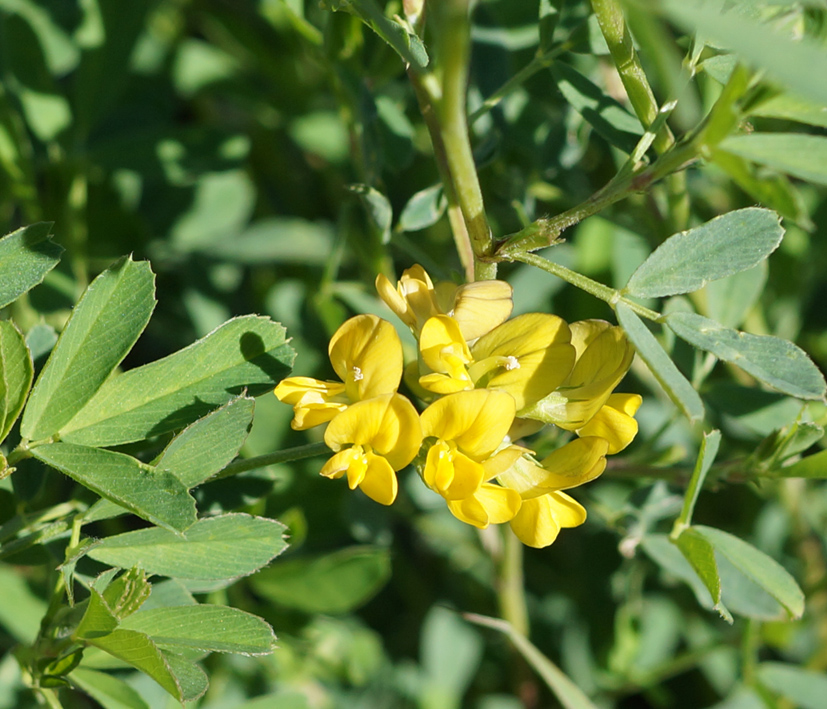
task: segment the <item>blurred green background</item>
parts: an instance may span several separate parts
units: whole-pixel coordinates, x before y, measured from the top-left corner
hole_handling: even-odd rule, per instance
[[[156,314],[123,367],[130,368],[176,351],[238,314],[261,312],[284,324],[298,353],[294,374],[330,378],[326,341],[345,318],[362,311],[390,317],[373,292],[373,278],[420,263],[437,279],[461,278],[428,134],[399,57],[353,15],[301,0],[0,0],[0,222],[6,231],[38,221],[54,221],[55,240],[68,249],[60,266],[10,312],[22,329],[60,327],[89,280],[123,253],[150,260],[158,279]],[[716,480],[700,497],[695,520],[740,535],[783,563],[809,596],[805,618],[786,623],[761,589],[740,588],[730,607],[745,614],[730,627],[711,610],[702,588],[691,586],[666,539],[698,448],[694,435],[639,362],[622,388],[644,394],[638,439],[598,482],[574,493],[590,512],[586,526],[564,532],[548,550],[526,550],[525,573],[533,641],[602,707],[753,708],[799,706],[780,662],[803,667],[822,693],[827,656],[827,489],[821,481],[793,480],[745,484],[740,467],[762,439],[802,416],[802,402],[757,388],[720,364],[702,390],[712,421],[726,436]],[[210,690],[199,707],[498,709],[556,706],[555,699],[500,635],[465,622],[456,611],[498,616],[496,586],[499,537],[461,524],[407,470],[397,503],[387,510],[317,474],[321,460],[312,459],[215,482],[199,490],[200,511],[239,509],[280,519],[290,527],[291,548],[269,569],[208,598],[259,613],[275,627],[280,647],[270,658],[209,657]],[[640,134],[587,2],[565,3],[555,37],[569,42],[559,61],[533,75],[472,123],[472,140],[489,218],[497,237],[576,205],[610,179]],[[757,202],[783,212],[788,235],[766,265],[700,293],[736,326],[797,341],[823,369],[827,363],[827,243],[824,187],[791,180],[771,167],[748,165],[746,177],[711,161],[686,172],[691,225]],[[635,195],[563,234],[567,240],[545,256],[618,288],[648,253],[674,231],[663,189]],[[475,6],[469,104],[472,112],[538,53],[538,3],[486,0]],[[515,312],[550,311],[570,320],[613,317],[608,305],[528,266],[508,265],[498,272],[515,288]],[[687,40],[677,29],[637,7],[640,53],[657,96],[670,97]],[[321,437],[289,430],[290,410],[270,395],[259,398],[245,456],[260,455]],[[15,607],[0,599],[0,708],[34,706],[14,680]],[[721,91],[713,62],[683,93],[671,124],[678,134],[694,127]],[[793,4],[754,13],[823,41],[827,19],[824,3]],[[42,604],[44,577],[34,562],[16,575],[3,566],[0,582],[11,598]],[[825,125],[757,115],[749,120],[756,131],[825,135]],[[153,708],[174,705],[150,680],[131,678]],[[666,342],[687,374],[699,363],[690,347]],[[40,478],[14,475],[14,494],[33,497]],[[824,406],[805,406],[804,420],[824,422]],[[63,479],[51,490],[52,504],[73,486]],[[389,3],[385,14],[402,13],[401,3]],[[756,675],[773,691],[755,691]],[[5,488],[0,506],[15,504]],[[95,705],[76,694],[77,707]]]

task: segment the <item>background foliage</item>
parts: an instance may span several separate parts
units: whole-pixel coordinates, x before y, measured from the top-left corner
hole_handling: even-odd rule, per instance
[[[665,170],[647,173],[542,255],[668,313],[668,327],[653,332],[702,397],[677,393],[677,408],[639,357],[624,388],[644,394],[638,439],[597,482],[576,492],[590,519],[543,551],[526,550],[524,574],[533,643],[582,690],[568,693],[557,668],[489,621],[470,622],[457,612],[499,617],[500,539],[456,522],[440,503],[403,476],[401,500],[387,510],[317,475],[320,458],[225,469],[238,454],[249,459],[321,439],[289,430],[290,410],[268,392],[295,359],[294,373],[328,378],[327,340],[345,318],[362,311],[387,316],[371,286],[378,271],[392,277],[416,261],[439,279],[463,278],[428,132],[399,52],[422,64],[431,46],[412,41],[392,18],[404,12],[400,3],[224,0],[0,0],[0,216],[5,232],[29,226],[0,245],[3,368],[0,433],[12,432],[0,452],[10,459],[20,438],[43,439],[69,424],[62,442],[40,444],[0,484],[0,648],[0,708],[37,705],[21,665],[47,679],[38,695],[72,706],[171,706],[206,689],[195,662],[206,668],[211,683],[197,707],[397,707],[507,709],[521,706],[690,707],[820,707],[827,682],[827,500],[822,379],[779,378],[777,364],[799,356],[786,348],[746,371],[730,365],[722,336],[703,343],[721,362],[686,345],[699,331],[693,310],[732,328],[794,341],[826,366],[827,210],[827,8],[820,2],[734,2],[726,9],[667,1],[624,4],[643,68],[671,130],[653,130],[646,146],[634,90],[624,91],[609,46],[588,2],[484,0],[474,7],[469,89],[472,141],[489,223],[498,238],[585,204],[633,155]],[[756,204],[781,214],[786,232],[779,244],[775,217],[754,209],[733,245],[739,253],[765,236],[756,257],[706,283],[659,286],[657,263],[629,278],[652,251],[674,233]],[[515,313],[539,310],[572,319],[616,317],[607,303],[525,263],[503,263],[498,274],[515,288]],[[39,373],[73,308],[72,331],[16,423],[31,377],[21,332]],[[680,547],[669,542],[702,443],[692,528]],[[84,661],[54,643],[19,651],[36,640],[43,615],[71,629]],[[153,475],[175,504],[117,485],[122,468]],[[156,639],[156,665],[141,667],[165,687],[128,668],[137,636]],[[207,551],[169,566],[176,531]],[[640,350],[650,331],[623,305],[617,314]],[[674,241],[673,272],[692,272],[698,253]],[[132,616],[150,588],[141,573],[97,574],[139,563],[153,578],[151,600]],[[223,613],[235,632],[221,641],[202,630]],[[807,599],[802,617],[797,587],[753,548],[777,560],[795,579]],[[61,586],[78,587],[79,617],[71,617]],[[248,350],[221,346],[244,334],[257,337]],[[254,559],[243,539],[266,539],[269,546]],[[166,626],[166,608],[191,608]],[[704,415],[720,437],[690,423]],[[151,413],[128,420],[124,411],[142,407]],[[116,516],[115,501],[139,516]],[[159,454],[176,476],[162,478]],[[117,366],[131,374],[108,379]]]

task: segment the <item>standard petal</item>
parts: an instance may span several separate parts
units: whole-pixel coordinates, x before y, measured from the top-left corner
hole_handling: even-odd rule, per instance
[[[471,349],[475,361],[482,362],[489,358],[505,358],[504,365],[486,375],[486,380],[476,384],[505,391],[515,398],[518,411],[535,403],[546,396],[568,378],[575,361],[575,349],[569,344],[570,334],[567,324],[560,317],[539,313],[529,313],[507,321],[479,339]]]
[[[514,399],[506,393],[492,390],[478,389],[448,395],[431,404],[422,414],[422,425],[423,435],[427,437],[432,436],[445,440],[453,440],[466,455],[479,462],[487,458],[499,447],[508,431],[514,417],[515,407]]]
[[[471,353],[460,331],[458,323],[452,318],[446,315],[438,315],[428,319],[422,328],[419,340],[420,351],[424,362],[433,372],[450,373],[456,369],[457,362],[466,365],[472,361]]]
[[[509,283],[498,280],[485,280],[463,285],[458,288],[454,296],[454,303],[449,313],[457,322],[466,341],[474,341],[507,320],[511,313],[513,306],[512,298],[513,290]]]
[[[329,346],[329,353],[332,366],[346,386],[348,395],[353,402],[395,392],[399,385],[403,369],[403,356],[401,343],[394,327],[388,322],[373,315],[358,315],[346,321],[332,337]]]
[[[633,418],[642,402],[642,398],[635,394],[612,394],[608,399],[605,405],[590,419],[586,425],[577,430],[578,436],[596,436],[606,439],[609,445],[608,454],[615,454],[628,446],[637,434],[638,430],[638,422]]]
[[[393,469],[388,461],[382,457],[370,453],[366,454],[367,464],[364,476],[359,485],[360,490],[371,499],[383,505],[389,505],[393,503],[397,495],[398,487],[397,479]]]

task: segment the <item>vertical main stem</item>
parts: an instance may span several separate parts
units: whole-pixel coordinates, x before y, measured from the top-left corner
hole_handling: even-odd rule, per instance
[[[525,595],[523,567],[523,547],[521,542],[508,526],[504,526],[503,532],[504,540],[503,555],[500,568],[499,606],[502,618],[508,622],[513,629],[525,637],[529,637],[529,623]]]
[[[497,265],[480,260],[492,253],[493,239],[485,214],[483,199],[470,142],[466,108],[466,93],[470,45],[469,0],[445,0],[438,4],[437,53],[441,75],[439,96],[434,103],[437,119],[437,123],[450,177],[463,217],[475,258],[475,279],[494,278]]]

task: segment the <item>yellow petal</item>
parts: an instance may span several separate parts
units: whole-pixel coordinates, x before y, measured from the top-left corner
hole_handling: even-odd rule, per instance
[[[375,285],[378,295],[402,322],[410,328],[414,328],[416,324],[416,319],[410,309],[406,300],[394,287],[386,276],[379,274],[375,281]]]
[[[583,523],[586,517],[585,509],[572,499],[563,493],[551,493],[540,497],[524,500],[518,513],[511,522],[511,527],[517,537],[526,545],[536,548],[542,548],[548,546],[555,541],[562,527],[573,527]]]
[[[346,386],[348,395],[353,402],[395,392],[399,385],[403,369],[403,356],[401,342],[392,324],[373,315],[358,315],[346,321],[337,331],[331,339],[329,346],[330,359],[334,369]]]
[[[472,460],[458,451],[452,446],[444,441],[440,440],[433,445],[428,452],[422,478],[427,485],[448,500],[458,500],[469,496],[475,492],[482,483],[485,471],[482,465]]]
[[[450,373],[457,370],[457,364],[466,365],[472,361],[471,353],[460,331],[458,323],[452,318],[446,315],[438,315],[429,319],[423,326],[420,334],[419,343],[422,359],[433,372]]]
[[[337,453],[330,458],[321,469],[320,474],[325,477],[336,479],[341,477],[347,473],[351,466],[359,464],[362,453],[361,449],[349,448]]]
[[[643,399],[637,394],[612,394],[608,399],[605,405],[590,419],[586,425],[577,430],[578,436],[596,436],[606,439],[609,445],[608,454],[615,454],[628,446],[637,434],[638,430],[638,422],[633,418]]]
[[[331,420],[347,408],[346,404],[331,402],[310,402],[302,405],[297,405],[294,409],[294,417],[291,422],[291,427],[295,430],[306,430],[327,422]]]
[[[344,384],[337,382],[321,381],[307,377],[290,377],[281,381],[274,390],[275,395],[283,402],[294,406],[294,417],[291,423],[291,427],[296,430],[305,430],[326,422],[333,418],[347,407]]]
[[[512,287],[507,282],[496,280],[485,280],[463,285],[456,289],[453,305],[449,313],[457,322],[466,341],[475,340],[507,320],[511,313],[513,306],[512,298],[513,292]]]
[[[492,524],[498,524],[510,521],[518,512],[522,503],[520,495],[514,491],[491,483],[484,483],[475,494],[475,498],[482,504],[488,515],[488,522]]]
[[[541,466],[547,471],[547,475],[538,486],[558,490],[572,488],[588,482],[596,478],[605,470],[606,464],[605,457],[608,451],[608,441],[598,437],[584,437],[573,440],[552,453],[541,462]]]
[[[371,499],[383,505],[389,505],[393,503],[397,495],[398,487],[397,479],[393,469],[389,462],[383,457],[367,453],[367,466],[364,476],[359,485],[360,490]]]
[[[331,398],[344,393],[344,386],[341,382],[322,381],[308,377],[289,377],[282,380],[275,388],[274,393],[281,402],[293,405],[297,403],[310,392],[316,393],[322,400]]]
[[[427,272],[418,264],[404,271],[395,291],[388,279],[381,275],[377,277],[376,284],[377,292],[382,299],[394,312],[415,334],[419,332],[422,326],[427,319],[439,313],[433,284]]]
[[[515,408],[514,399],[506,393],[484,389],[478,389],[448,395],[431,404],[421,415],[423,435],[427,437],[433,436],[446,441],[454,441],[460,450],[477,462],[485,460],[500,446],[514,418]]]
[[[480,501],[473,496],[468,497],[460,500],[448,500],[447,503],[449,509],[453,515],[463,522],[470,525],[483,529],[488,527],[489,521],[488,513]]]
[[[387,459],[394,470],[399,470],[412,461],[418,451],[422,441],[422,433],[418,414],[412,404],[400,394],[387,394],[382,396],[359,402],[351,406],[331,421],[325,432],[324,441],[332,450],[337,451],[349,444],[368,446]]]
[[[485,480],[488,481],[510,469],[524,455],[533,453],[528,449],[514,445],[510,445],[492,456],[482,463],[485,469]]]
[[[515,398],[517,411],[532,405],[546,396],[566,380],[570,373],[575,360],[575,349],[569,344],[570,334],[567,324],[561,318],[548,314],[530,313],[518,316],[504,323],[479,339],[472,348],[473,360],[480,362],[491,357],[505,358],[505,363],[484,381],[476,384],[508,392]]]

